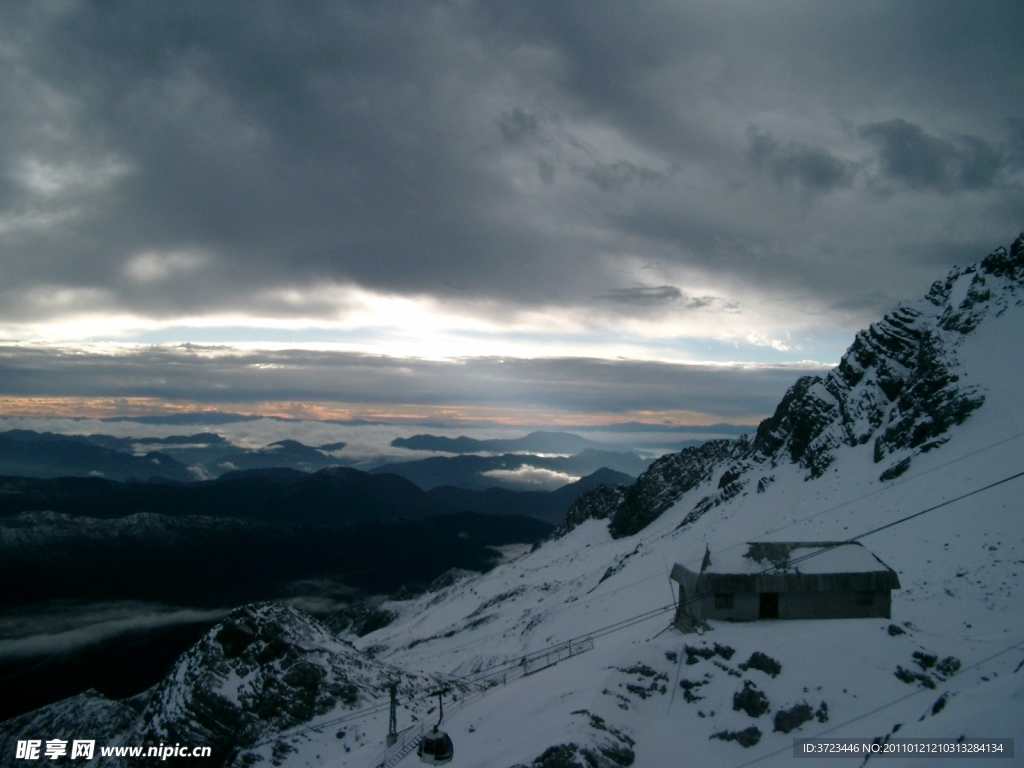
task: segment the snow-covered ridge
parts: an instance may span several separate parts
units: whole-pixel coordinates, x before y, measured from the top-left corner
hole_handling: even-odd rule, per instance
[[[163,681],[146,692],[123,702],[112,702],[92,691],[8,721],[0,729],[0,754],[14,754],[15,740],[32,733],[75,734],[72,738],[91,738],[104,745],[149,745],[178,743],[213,747],[215,764],[232,764],[246,750],[263,746],[279,759],[295,750],[280,740],[282,732],[302,741],[302,725],[319,716],[343,717],[344,712],[378,704],[393,681],[402,700],[426,701],[428,693],[440,685],[438,679],[401,670],[356,650],[318,621],[286,604],[265,603],[236,609],[179,659]],[[365,745],[370,737],[359,721],[330,730],[337,750],[348,751]],[[411,711],[421,716],[428,707],[423,705]],[[102,765],[118,765],[105,759]]]
[[[882,479],[893,479],[909,470],[914,455],[934,449],[949,439],[950,428],[961,423],[985,402],[984,386],[969,379],[957,354],[962,341],[988,317],[998,317],[1024,302],[1024,233],[1007,249],[999,247],[979,264],[953,269],[944,280],[935,282],[925,298],[899,306],[879,322],[858,333],[837,368],[825,376],[802,377],[788,391],[772,416],[761,424],[752,440],[715,441],[660,458],[630,487],[596,489],[579,498],[554,536],[561,536],[587,518],[609,518],[612,536],[636,534],[693,487],[720,473],[719,489],[695,503],[686,522],[693,522],[712,507],[725,503],[755,478],[759,493],[772,481],[771,469],[789,461],[807,470],[808,479],[819,477],[834,463],[837,448],[872,443]]]

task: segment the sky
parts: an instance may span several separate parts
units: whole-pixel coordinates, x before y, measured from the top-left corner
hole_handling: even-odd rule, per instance
[[[114,416],[212,409],[307,419],[429,420],[463,424],[757,424],[798,377],[834,366],[856,333],[904,300],[917,299],[953,266],[977,261],[1024,230],[1024,50],[1012,36],[1024,21],[1024,5],[1004,2],[601,2],[239,2],[111,3],[45,0],[0,5],[0,416]]]

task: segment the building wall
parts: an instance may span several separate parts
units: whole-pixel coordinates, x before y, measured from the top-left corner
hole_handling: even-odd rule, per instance
[[[778,600],[779,619],[878,618],[891,618],[891,590],[875,590],[870,592],[843,591],[781,592]],[[761,597],[759,592],[726,593],[732,595],[732,607],[716,607],[716,595],[711,594],[700,597],[687,605],[687,591],[680,583],[680,610],[687,610],[692,618],[699,620],[708,619],[726,621],[754,621],[760,618]]]
[[[887,590],[876,590],[867,593],[842,591],[820,592],[781,593],[779,597],[779,619],[865,618],[891,618],[891,592]],[[870,598],[870,603],[864,604],[866,598]]]
[[[701,598],[702,618],[727,621],[748,621],[757,620],[759,616],[760,596],[755,592],[732,593],[732,608],[716,608],[716,595],[709,595]]]

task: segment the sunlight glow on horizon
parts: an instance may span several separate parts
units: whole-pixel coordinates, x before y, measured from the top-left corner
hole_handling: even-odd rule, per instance
[[[603,313],[584,307],[519,307],[488,302],[444,302],[432,296],[389,296],[351,287],[343,289],[283,290],[275,292],[272,302],[250,312],[228,312],[160,317],[98,308],[104,303],[101,290],[60,297],[55,292],[44,299],[50,311],[58,304],[61,311],[44,320],[9,321],[0,326],[0,337],[9,344],[49,346],[58,349],[101,349],[106,352],[151,346],[190,345],[243,352],[255,350],[279,351],[288,349],[349,353],[438,361],[474,358],[580,358],[661,362],[676,364],[739,364],[790,363],[834,365],[854,334],[820,328],[814,311],[792,309],[782,301],[741,312],[733,306],[663,307],[641,314],[635,307],[611,306]],[[146,261],[146,269],[161,268]]]
[[[635,423],[653,426],[700,427],[723,423],[744,426],[758,423],[770,414],[752,414],[748,417],[724,419],[693,411],[680,410],[579,413],[534,407],[453,406],[428,406],[416,404],[379,405],[277,401],[206,403],[185,402],[143,397],[103,398],[73,397],[0,397],[0,418],[63,418],[87,420],[210,414],[211,417],[227,413],[247,417],[310,421],[371,422],[402,424],[432,423],[470,426],[485,425],[516,427],[601,427]]]

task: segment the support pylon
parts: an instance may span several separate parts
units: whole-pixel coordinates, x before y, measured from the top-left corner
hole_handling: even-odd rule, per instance
[[[398,736],[397,731],[397,717],[396,713],[397,695],[397,682],[393,682],[389,685],[390,697],[390,705],[389,730],[386,739],[386,745],[389,747],[393,746],[397,741]]]

